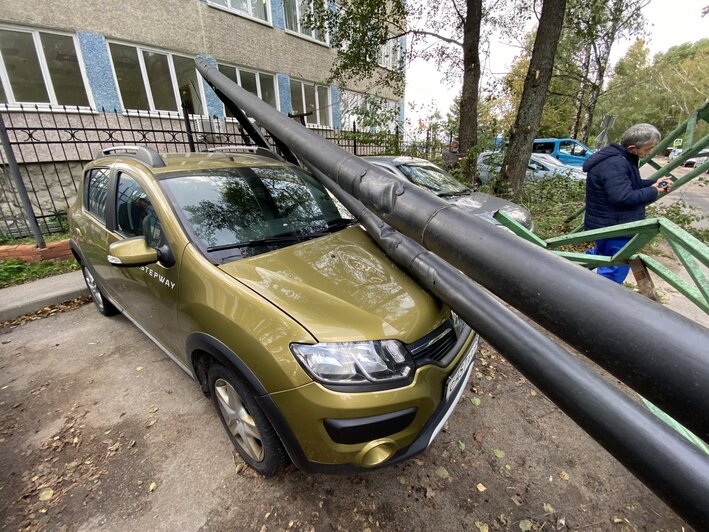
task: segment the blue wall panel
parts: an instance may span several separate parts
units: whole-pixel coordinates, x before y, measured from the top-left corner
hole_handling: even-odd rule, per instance
[[[122,110],[116,82],[114,78],[106,40],[104,36],[90,33],[78,32],[77,34],[89,84],[97,110],[114,111],[118,112]]]
[[[272,23],[275,28],[285,29],[285,19],[284,4],[283,0],[271,0],[271,9]]]
[[[210,117],[224,118],[225,116],[223,104],[215,92],[202,77],[202,81],[207,105],[207,110]],[[199,57],[215,67],[217,66],[217,62],[215,58],[205,55],[200,55]]]
[[[277,81],[279,93],[279,97],[280,111],[285,114],[291,113],[292,109],[290,93],[290,80],[287,75],[282,73],[277,73]]]
[[[330,85],[330,95],[332,107],[332,113],[333,129],[340,129],[341,125],[341,93],[340,88],[334,85]]]

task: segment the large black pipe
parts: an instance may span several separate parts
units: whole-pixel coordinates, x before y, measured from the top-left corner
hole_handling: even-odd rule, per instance
[[[709,525],[709,461],[706,456],[640,405],[605,380],[561,347],[532,327],[508,309],[483,288],[446,262],[384,223],[356,199],[346,193],[315,167],[308,165],[315,176],[357,217],[369,234],[391,258],[418,280],[422,285],[452,308],[494,347],[580,426],[679,514],[699,530]]]
[[[255,118],[266,129],[276,134],[298,157],[329,176],[348,193],[354,196],[386,222],[458,268],[502,299],[577,349],[656,404],[705,440],[709,442],[709,330],[657,304],[622,288],[584,269],[520,239],[416,187],[394,181],[383,171],[350,154],[291,120],[239,87],[206,62],[197,60],[197,68],[206,80]]]

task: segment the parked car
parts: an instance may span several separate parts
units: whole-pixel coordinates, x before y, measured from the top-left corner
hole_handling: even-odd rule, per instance
[[[145,147],[119,147],[103,150],[85,169],[82,184],[69,215],[72,248],[99,311],[107,316],[121,311],[209,394],[231,441],[245,462],[263,475],[275,475],[290,460],[301,469],[316,472],[357,471],[396,463],[424,450],[431,443],[458,401],[472,369],[479,338],[466,324],[395,265],[344,208],[312,176],[296,166],[257,153],[161,154]],[[162,379],[156,368],[155,385]]]
[[[533,224],[530,212],[525,208],[501,198],[473,190],[439,167],[424,159],[401,156],[364,156],[363,159],[385,170],[398,179],[412,183],[432,192],[467,211],[487,221],[497,225],[501,225],[493,216],[499,210],[508,215],[529,229],[533,231]]]
[[[575,167],[582,167],[584,162],[594,151],[581,142],[571,138],[543,138],[534,140],[532,149],[533,153],[541,153],[551,155],[561,161],[563,164]]]
[[[673,148],[670,152],[668,156],[669,161],[673,160],[677,157],[683,152],[683,148]]]
[[[702,165],[709,161],[709,151],[705,150],[706,151],[701,151],[696,155],[687,159],[682,166],[689,167],[697,167]],[[669,155],[669,160],[672,161],[683,153],[683,148],[673,148]]]
[[[562,164],[559,160],[548,154],[537,154],[533,153],[530,157],[527,168],[526,175],[526,179],[531,180],[538,180],[551,178],[559,176],[563,176],[573,180],[586,180],[586,174],[578,168]],[[491,179],[499,173],[503,160],[504,152],[482,152],[478,158],[477,166],[480,179],[485,182]]]
[[[685,162],[684,166],[689,166],[694,168],[702,165],[709,161],[709,151],[701,151],[695,156],[690,158]]]

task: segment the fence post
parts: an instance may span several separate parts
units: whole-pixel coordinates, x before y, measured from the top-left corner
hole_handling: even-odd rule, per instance
[[[356,157],[357,153],[357,130],[356,121],[353,121],[353,144],[354,154]]]
[[[184,101],[181,104],[185,126],[190,152],[196,152],[191,124],[187,107]]]
[[[20,170],[15,157],[5,125],[1,113],[0,115],[0,137],[7,160],[10,173],[14,181],[21,199],[26,220],[29,224],[36,241],[39,249],[46,248],[42,233],[38,225],[35,213],[25,186],[21,176]]]

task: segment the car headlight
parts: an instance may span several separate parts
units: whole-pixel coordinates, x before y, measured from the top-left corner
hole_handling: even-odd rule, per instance
[[[323,383],[348,385],[389,383],[393,381],[408,379],[414,368],[413,362],[404,345],[395,340],[384,340],[344,343],[291,344],[290,348],[296,358],[314,379]]]

